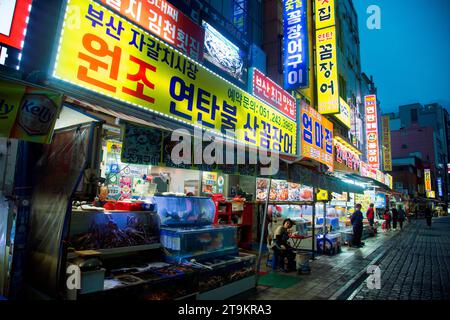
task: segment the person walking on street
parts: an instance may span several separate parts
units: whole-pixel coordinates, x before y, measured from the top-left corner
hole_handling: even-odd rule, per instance
[[[391,229],[391,217],[389,209],[390,208],[386,208],[386,209],[383,215],[383,219],[385,220],[385,229],[386,231],[390,231]]]
[[[375,204],[371,203],[366,213],[367,220],[369,221],[369,224],[373,229],[374,223],[375,214],[374,209],[374,205]]]
[[[398,214],[398,221],[400,226],[400,230],[404,229],[403,228],[403,223],[405,220],[406,214],[401,205],[399,205]]]
[[[351,221],[353,228],[353,240],[352,242],[353,246],[360,248],[365,244],[361,241],[363,229],[363,215],[361,211],[362,206],[360,205],[362,204],[356,204],[355,207],[355,211],[352,215],[351,217]]]
[[[431,228],[432,220],[432,212],[428,205],[425,210],[425,216],[428,227]]]
[[[398,212],[396,208],[394,206],[391,211],[392,211],[392,215],[393,229],[396,230],[397,228],[398,216]]]

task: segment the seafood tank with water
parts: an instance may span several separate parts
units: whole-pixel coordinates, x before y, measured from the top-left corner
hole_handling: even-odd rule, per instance
[[[161,220],[161,243],[168,253],[166,257],[169,262],[180,262],[199,269],[199,299],[224,299],[252,288],[256,285],[255,274],[256,256],[248,254],[240,253],[237,244],[237,227],[228,225],[213,225],[215,206],[211,198],[198,197],[155,196],[154,201]]]
[[[192,258],[199,259],[212,258],[229,254],[238,255],[237,238],[237,228],[233,226],[225,226],[213,225],[215,210],[214,202],[210,198],[200,197],[154,196],[154,201],[161,220],[161,245],[168,250],[168,260],[180,262],[188,261]]]

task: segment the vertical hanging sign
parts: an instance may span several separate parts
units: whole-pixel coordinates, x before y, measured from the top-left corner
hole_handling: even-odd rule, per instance
[[[307,1],[301,0],[283,0],[284,44],[284,88],[287,90],[294,90],[300,88],[308,87],[308,75],[309,67],[308,54],[309,56],[308,39],[307,12]]]
[[[383,155],[383,165],[384,171],[388,172],[392,171],[392,160],[391,139],[391,134],[390,129],[389,116],[383,116],[382,119],[382,135]]]
[[[367,143],[367,151],[368,163],[371,167],[375,169],[379,169],[379,150],[378,131],[377,108],[377,100],[376,95],[365,96],[366,125]]]

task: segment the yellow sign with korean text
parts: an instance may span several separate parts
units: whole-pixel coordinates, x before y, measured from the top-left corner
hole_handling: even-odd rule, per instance
[[[434,199],[436,198],[435,191],[428,191],[426,192],[427,198],[431,198]]]
[[[336,114],[340,113],[340,104],[339,89],[338,74],[337,57],[336,34],[336,28],[333,26],[317,31],[316,34],[316,62],[317,83],[318,103],[318,110],[320,114]]]
[[[351,107],[346,103],[344,99],[341,98],[339,99],[340,103],[340,113],[335,115],[336,118],[348,128],[350,129],[351,127]]]
[[[430,191],[432,190],[431,181],[431,173],[430,169],[425,169],[424,172],[425,185],[425,189],[426,191]]]
[[[390,122],[390,117],[388,116],[382,116],[382,134],[383,156],[383,165],[384,171],[388,172],[392,171],[392,154],[391,141]]]
[[[62,100],[62,94],[21,84],[5,81],[0,81],[0,137],[23,140],[38,143],[42,143],[49,144],[51,140],[56,120],[60,111]]]
[[[163,116],[188,125],[197,126],[220,135],[226,133],[240,142],[287,154],[297,155],[297,123],[270,106],[222,78],[173,48],[99,4],[88,0],[69,0],[53,73],[53,77],[133,106],[151,111],[159,116]],[[78,25],[71,22],[79,21]]]
[[[300,134],[301,138],[301,157],[315,160],[323,164],[327,165],[330,171],[334,171],[333,129],[333,123],[331,122],[320,114],[313,108],[308,105],[303,101],[301,103],[301,130]]]
[[[335,24],[335,0],[316,0],[315,3],[316,12],[315,14],[316,30],[322,29],[327,27],[334,26]]]

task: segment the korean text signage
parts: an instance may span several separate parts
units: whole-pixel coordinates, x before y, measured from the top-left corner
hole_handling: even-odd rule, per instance
[[[333,124],[304,102],[301,102],[301,141],[302,157],[313,159],[328,166],[330,171],[333,171]]]
[[[347,171],[351,171],[359,173],[361,165],[361,161],[358,155],[354,153],[342,144],[336,141],[335,140],[334,146],[335,144],[335,160],[336,158],[335,169],[338,170]]]
[[[284,90],[277,84],[269,78],[265,76],[262,72],[255,68],[252,68],[252,94],[269,104],[274,106],[284,114],[296,122],[296,101],[294,97]]]
[[[100,1],[140,26],[194,59],[201,60],[203,55],[204,30],[192,21],[175,7],[165,0],[149,0],[145,1],[127,0],[102,0]],[[123,29],[122,21],[102,21],[103,15],[99,12],[92,11],[91,19],[93,24],[100,23],[105,23],[108,31],[113,36],[119,37]],[[139,46],[147,46],[144,40]]]
[[[340,105],[340,113],[335,115],[336,118],[341,122],[348,128],[350,129],[351,127],[351,107],[346,103],[344,99],[340,98],[339,97]]]
[[[383,165],[384,171],[392,171],[392,159],[391,138],[390,125],[389,120],[389,116],[383,116],[382,119],[382,144],[384,148],[383,149]]]
[[[0,137],[24,140],[39,143],[50,143],[55,123],[60,110],[62,99],[62,95],[49,91],[4,81],[0,81]]]
[[[435,191],[427,191],[426,194],[427,194],[427,198],[432,198],[432,199],[436,198]]]
[[[296,122],[213,73],[147,33],[94,2],[81,0],[70,0],[67,5],[79,7],[69,12],[81,12],[79,29],[65,21],[63,27],[59,48],[59,53],[56,59],[53,75],[56,78],[126,103],[190,125],[197,125],[200,121],[204,129],[217,133],[234,132],[233,138],[260,147],[279,151],[289,154],[296,154],[296,139],[297,127]],[[106,24],[100,25],[93,22],[93,11],[101,13],[103,21],[113,22],[116,26],[120,21],[123,29],[120,35]]]
[[[124,126],[122,141],[123,141],[123,146],[121,154],[121,161],[125,163],[129,163],[143,165],[156,165],[160,164],[162,144],[162,134],[161,130],[126,123]]]
[[[6,66],[12,68],[19,69],[20,59],[20,54],[22,50],[25,37],[25,33],[27,28],[29,14],[31,7],[32,0],[7,0],[5,1],[0,1],[0,65]]]
[[[442,182],[442,178],[438,177],[440,178],[437,178],[438,193],[439,197],[442,197],[443,195]]]
[[[302,0],[283,0],[284,41],[284,86],[286,90],[294,90],[298,88],[303,88],[308,86],[308,77],[309,67],[308,54],[309,56],[308,39],[307,10],[306,6],[308,1]]]
[[[377,108],[377,99],[375,95],[370,95],[365,97],[366,123],[367,144],[367,148],[368,164],[375,169],[379,169],[379,150],[378,131]]]
[[[316,31],[316,43],[317,47],[316,54],[317,66],[316,64],[317,80],[318,104],[318,111],[322,114],[338,114],[340,111],[339,87],[338,80],[337,53],[336,40],[336,28],[334,26]]]
[[[317,30],[336,25],[335,24],[335,0],[316,0],[315,3],[316,12],[315,14],[316,28]]]
[[[431,181],[431,173],[430,169],[425,169],[424,172],[425,185],[425,189],[426,191],[430,191],[432,190]]]

